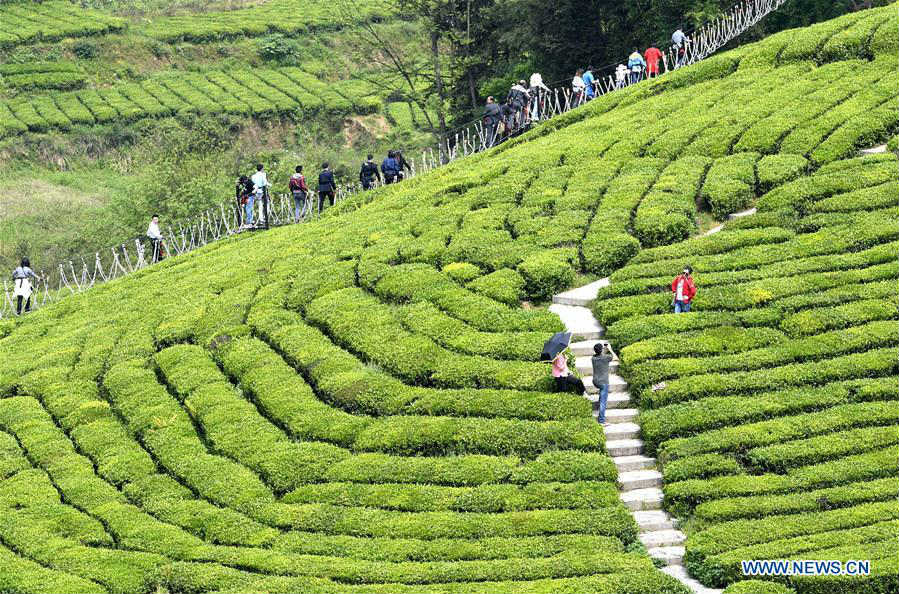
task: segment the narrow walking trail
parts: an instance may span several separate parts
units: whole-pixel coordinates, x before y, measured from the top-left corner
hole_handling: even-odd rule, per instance
[[[657,468],[657,459],[644,455],[644,442],[640,439],[639,412],[632,401],[626,381],[617,374],[619,364],[617,354],[610,366],[609,387],[606,416],[607,425],[604,429],[607,450],[617,467],[619,496],[634,517],[639,529],[639,539],[646,547],[650,556],[664,563],[663,572],[676,578],[697,594],[720,594],[721,590],[706,587],[690,577],[683,565],[686,535],[677,528],[677,520],[663,510],[662,474]],[[591,358],[595,343],[608,341],[602,340],[604,330],[593,315],[588,306],[597,296],[599,289],[609,284],[609,278],[604,279],[555,295],[549,309],[560,317],[567,330],[572,333],[571,351],[577,356],[577,371],[582,377],[587,388],[586,396],[594,405],[594,418],[599,418],[598,390],[593,386]]]

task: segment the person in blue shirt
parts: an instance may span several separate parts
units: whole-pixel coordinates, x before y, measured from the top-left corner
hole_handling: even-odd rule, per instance
[[[381,164],[381,171],[384,177],[384,183],[389,184],[396,183],[399,172],[399,166],[396,160],[394,151],[391,150]]]
[[[592,72],[593,67],[589,65],[587,69],[582,76],[585,86],[586,99],[590,100],[595,97],[595,80],[594,76]]]
[[[632,53],[629,57],[628,64],[628,68],[630,72],[630,83],[634,84],[642,80],[643,74],[646,68],[646,63],[643,57],[635,47]]]

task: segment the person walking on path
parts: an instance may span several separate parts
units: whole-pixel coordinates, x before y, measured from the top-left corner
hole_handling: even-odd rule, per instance
[[[654,78],[659,76],[659,63],[663,56],[662,52],[654,46],[650,46],[644,53],[644,56],[646,63],[647,78]]]
[[[592,380],[593,384],[599,391],[599,422],[604,425],[606,424],[606,412],[609,389],[609,366],[612,360],[612,354],[608,346],[598,342],[594,347],[594,354],[591,358],[593,373]]]
[[[292,195],[295,207],[294,211],[295,217],[295,222],[301,222],[299,221],[307,215],[307,201],[308,189],[303,171],[303,167],[299,164],[295,169],[295,173],[291,175],[288,185]]]
[[[376,179],[380,183],[382,180],[376,163],[374,163],[372,154],[368,154],[366,162],[365,160],[360,169],[359,177],[363,190],[368,190],[373,187]]]
[[[515,113],[516,123],[515,128],[521,127],[527,118],[527,110],[530,100],[530,96],[524,80],[519,80],[518,83],[512,86],[507,97],[507,103],[511,105]]]
[[[252,198],[253,194],[253,185],[249,178],[245,175],[241,175],[236,183],[237,221],[239,227],[246,223],[252,223],[252,205],[247,206]]]
[[[404,171],[408,171],[411,176],[411,166],[405,158],[400,150],[394,150],[394,157],[396,161],[398,170],[397,181],[401,181],[405,179],[405,175]]]
[[[690,41],[689,36],[688,38],[680,28],[673,33],[671,38],[672,44],[675,54],[675,69],[685,65],[686,61],[686,46]]]
[[[686,313],[690,311],[692,301],[696,293],[696,288],[691,275],[693,270],[690,266],[686,266],[683,270],[681,274],[674,279],[671,285],[673,296],[674,313]]]
[[[616,89],[620,89],[624,88],[627,84],[628,68],[623,64],[619,64],[617,67],[615,72],[616,76]]]
[[[595,78],[592,71],[594,67],[588,66],[582,77],[584,83],[586,96],[587,101],[592,100],[596,96],[595,89]]]
[[[583,381],[572,374],[568,367],[565,351],[560,351],[552,361],[552,370],[557,392],[571,392],[575,394],[583,395],[585,391]]]
[[[253,185],[253,193],[256,201],[262,200],[263,205],[263,214],[265,222],[265,229],[269,228],[268,189],[270,185],[267,179],[263,164],[259,163],[256,167],[256,172],[250,178]],[[249,210],[252,212],[252,205]]]
[[[495,102],[494,96],[488,96],[483,115],[483,121],[487,135],[485,144],[487,148],[491,147],[495,144],[497,136],[497,130],[502,117],[500,105]]]
[[[322,170],[319,174],[318,179],[318,211],[320,215],[323,212],[325,199],[329,199],[331,207],[336,204],[336,184],[334,176],[332,172],[329,168],[329,163],[325,161],[322,165]]]
[[[630,72],[630,83],[635,84],[641,81],[643,76],[643,72],[646,67],[646,62],[638,50],[635,47],[628,60],[628,68]]]
[[[157,262],[161,260],[163,256],[162,244],[163,236],[159,227],[159,217],[155,213],[151,218],[151,220],[146,231],[146,237],[150,240],[152,248],[152,262]]]
[[[390,150],[388,153],[386,158],[382,161],[381,167],[381,171],[384,177],[384,184],[390,184],[395,183],[399,172],[399,168],[396,160],[394,151]]]
[[[581,103],[584,99],[585,92],[586,88],[583,77],[584,72],[583,69],[577,69],[572,81],[572,90],[575,102],[576,105]]]
[[[532,121],[539,121],[541,116],[544,111],[543,107],[546,95],[550,92],[549,88],[543,83],[542,74],[534,72],[529,79],[529,92],[531,97],[530,116]]]
[[[30,302],[33,291],[32,278],[35,282],[41,280],[30,267],[30,263],[28,259],[23,257],[20,263],[20,266],[14,269],[12,276],[14,284],[14,294],[16,298],[17,306],[17,315],[21,315],[24,301],[24,309],[26,313],[30,311]]]

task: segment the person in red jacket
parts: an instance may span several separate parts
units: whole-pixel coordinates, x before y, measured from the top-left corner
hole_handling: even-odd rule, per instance
[[[659,76],[659,63],[663,56],[662,52],[654,46],[652,46],[645,51],[644,58],[647,64],[647,78],[653,78]]]
[[[676,277],[671,284],[671,288],[673,295],[674,312],[678,314],[689,312],[691,307],[691,303],[696,293],[696,289],[691,275],[693,270],[690,266],[686,266],[681,274]]]

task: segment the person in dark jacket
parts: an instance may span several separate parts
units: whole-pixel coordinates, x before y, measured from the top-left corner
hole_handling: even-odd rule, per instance
[[[411,167],[409,163],[405,158],[400,150],[394,150],[394,156],[397,164],[398,172],[397,181],[402,181],[405,177],[404,171],[408,171],[411,175]]]
[[[484,127],[487,133],[486,140],[486,145],[488,148],[493,146],[498,141],[498,128],[499,124],[502,119],[502,114],[500,105],[496,103],[494,97],[488,96],[483,116],[484,123]]]
[[[381,176],[378,170],[378,166],[373,161],[373,154],[367,154],[367,159],[361,166],[359,177],[363,190],[370,190],[373,186],[376,178],[379,183],[382,181]]]
[[[245,209],[253,192],[253,185],[248,176],[242,174],[236,182],[236,196],[237,210],[236,208],[238,226],[240,226],[245,222],[252,222],[252,207],[245,213]]]
[[[399,168],[396,160],[394,151],[389,151],[387,157],[382,162],[381,167],[381,171],[384,177],[384,184],[390,184],[396,182],[399,172]]]
[[[612,354],[607,345],[597,343],[594,347],[594,354],[591,358],[593,372],[592,381],[594,386],[598,388],[599,392],[599,422],[606,425],[606,412],[609,388],[609,366],[613,358]]]
[[[322,166],[322,170],[319,175],[318,180],[318,190],[319,194],[318,203],[319,214],[323,211],[325,199],[330,199],[330,205],[334,206],[336,202],[336,184],[334,176],[332,172],[329,168],[329,163],[325,162]]]

